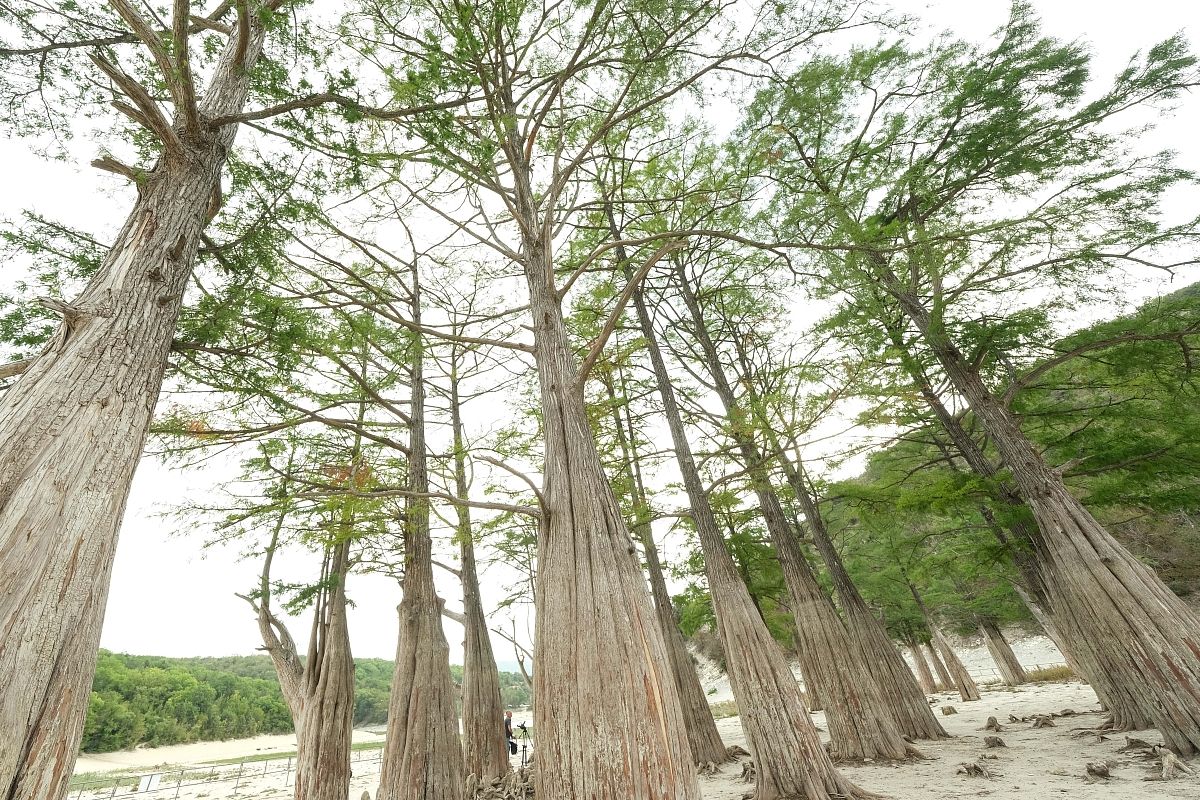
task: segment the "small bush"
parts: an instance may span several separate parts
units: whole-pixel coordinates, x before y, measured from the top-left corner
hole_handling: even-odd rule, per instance
[[[1079,679],[1067,664],[1060,666],[1043,668],[1026,671],[1028,681],[1032,683],[1061,682]]]

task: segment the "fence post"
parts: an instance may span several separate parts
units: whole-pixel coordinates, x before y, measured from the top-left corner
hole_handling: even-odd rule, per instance
[[[240,785],[240,779],[241,779],[245,764],[245,762],[239,763],[239,769],[235,781],[235,785],[233,788],[234,795],[236,796]]]
[[[291,768],[292,764],[292,757],[288,757],[287,762],[285,769],[285,774],[284,787],[286,788],[289,784]]]
[[[181,768],[177,780],[177,785],[174,800],[178,800],[183,778],[184,776],[184,772]]]

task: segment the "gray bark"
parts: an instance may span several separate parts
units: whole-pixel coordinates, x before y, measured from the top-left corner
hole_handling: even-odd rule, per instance
[[[120,522],[160,390],[177,318],[209,210],[237,125],[183,137],[183,154],[162,157],[145,181],[132,212],[96,275],[63,312],[65,319],[51,343],[0,400],[0,618],[0,760],[0,796],[6,800],[41,800],[63,797],[75,760],[86,712]],[[246,99],[249,69],[261,50],[264,30],[254,13],[243,64],[235,64],[236,35],[231,37],[198,109],[203,119],[241,112]]]
[[[403,598],[398,608],[400,632],[390,698],[386,742],[382,760],[377,800],[462,800],[465,774],[455,701],[455,687],[450,675],[448,647],[441,622],[443,602],[436,594],[433,576],[429,499],[413,495],[405,502]],[[416,340],[411,364],[410,431],[408,462],[408,490],[417,495],[429,492],[425,430],[425,398],[422,342]],[[417,266],[413,263],[412,318],[419,325],[421,304]]]
[[[782,653],[759,614],[725,544],[697,470],[675,395],[643,293],[639,289],[632,297],[657,380],[673,444],[705,558],[705,567],[731,684],[757,769],[754,799],[799,798],[806,800],[871,797],[840,775],[822,745],[804,704],[803,695]]]
[[[923,644],[929,661],[933,666],[938,678],[937,687],[939,691],[952,691],[954,688],[954,682],[947,667],[940,657],[932,641]]]
[[[1027,682],[1027,677],[1025,671],[999,627],[993,620],[980,620],[979,629],[984,638],[987,647],[1005,683],[1009,685],[1017,685]]]
[[[908,640],[908,646],[913,658],[914,668],[921,687],[925,694],[933,694],[939,689],[919,641],[914,637]]]

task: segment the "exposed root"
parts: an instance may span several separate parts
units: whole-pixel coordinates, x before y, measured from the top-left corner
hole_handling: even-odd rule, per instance
[[[1160,758],[1161,772],[1157,779],[1162,780],[1170,780],[1184,776],[1194,774],[1193,770],[1184,763],[1174,752],[1163,746],[1156,746],[1151,750],[1152,754]]]
[[[1116,751],[1120,753],[1131,753],[1140,752],[1145,754],[1151,752],[1155,746],[1143,740],[1126,736],[1126,744]]]
[[[1001,775],[992,771],[985,764],[964,762],[956,769],[956,774],[964,774],[970,777],[982,777],[990,780]]]
[[[755,783],[757,779],[757,771],[753,761],[746,761],[742,766],[741,780],[746,783]]]
[[[698,774],[704,776],[712,776],[718,774],[720,771],[720,767],[714,762],[710,761],[705,763],[698,765]]]
[[[951,705],[941,706],[940,708],[942,715],[950,715],[957,714],[957,711],[955,707]]]
[[[1047,727],[1054,727],[1055,724],[1049,715],[1034,715],[1033,719],[1033,723],[1031,727],[1035,729]]]
[[[1112,777],[1110,771],[1111,767],[1115,766],[1115,763],[1109,762],[1090,762],[1086,764],[1086,773],[1089,779],[1098,779],[1107,780]]]
[[[465,784],[464,797],[470,800],[527,800],[534,796],[533,775],[532,770],[522,768],[511,771],[501,778],[494,779],[487,783],[480,784],[475,774],[470,775]]]
[[[1007,746],[1003,739],[997,736],[984,736],[984,743],[986,748],[1003,748]]]
[[[741,747],[736,745],[731,745],[726,748],[726,755],[728,760],[735,760],[741,757],[747,757],[751,755],[748,751]]]
[[[997,732],[1002,732],[1003,728],[995,716],[990,716],[982,730]]]

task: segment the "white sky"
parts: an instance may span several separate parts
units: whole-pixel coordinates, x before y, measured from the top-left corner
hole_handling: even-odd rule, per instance
[[[200,550],[204,532],[180,530],[174,521],[156,517],[184,496],[204,495],[225,474],[225,470],[171,471],[150,459],[142,464],[134,483],[118,549],[101,646],[118,651],[172,656],[250,654],[260,645],[249,608],[233,595],[254,585],[258,564],[240,561],[235,549]],[[133,201],[131,192],[86,165],[97,153],[85,140],[74,143],[71,161],[49,163],[33,157],[22,143],[0,140],[0,162],[5,165],[0,215],[14,219],[22,209],[34,209],[64,220],[82,222],[91,230],[112,235]],[[1103,80],[1120,69],[1134,50],[1145,48],[1179,30],[1188,30],[1194,43],[1200,39],[1200,4],[1181,0],[1035,0],[1049,34],[1089,41],[1096,55],[1094,74]],[[353,576],[348,588],[355,606],[350,613],[352,645],[356,656],[391,658],[395,650],[399,588],[391,581],[378,576]],[[1003,0],[898,0],[892,5],[925,18],[933,28],[949,29],[966,38],[983,38],[1005,20],[1009,4]],[[1200,171],[1200,98],[1194,98],[1145,141],[1147,152],[1169,147],[1179,151],[1184,165]],[[511,578],[502,569],[484,573],[484,602],[488,609],[504,596],[503,585]],[[1173,289],[1160,276],[1146,276],[1131,287],[1131,297],[1145,297]],[[461,628],[447,620],[452,661],[461,659]],[[457,586],[452,580],[439,579],[451,608],[459,608]],[[512,649],[504,641],[494,641],[498,660],[512,661]],[[301,648],[305,646],[307,622],[295,621],[292,630]],[[1195,198],[1178,198],[1182,208],[1195,212]],[[6,265],[0,265],[0,286],[6,284]]]

